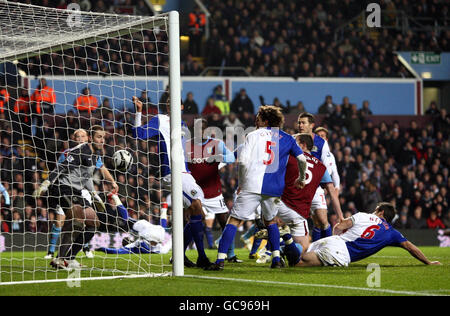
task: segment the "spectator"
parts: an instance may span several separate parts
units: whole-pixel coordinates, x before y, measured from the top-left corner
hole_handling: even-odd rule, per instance
[[[356,138],[361,134],[362,129],[360,117],[359,117],[356,105],[354,103],[352,106],[351,112],[347,118],[346,116],[345,126],[348,132],[351,137]]]
[[[0,232],[9,233],[10,231],[10,229],[8,224],[4,219],[3,213],[2,215],[0,212]]]
[[[222,115],[228,115],[230,111],[230,106],[229,102],[226,97],[223,93],[222,90],[222,85],[217,85],[214,89],[211,97],[214,101],[214,103],[219,110],[220,110]]]
[[[189,24],[188,22],[190,39],[189,42],[189,53],[195,56],[201,56],[202,52],[202,45],[203,35],[205,30],[206,18],[205,14],[202,12],[198,6],[195,6],[193,12],[189,13]]]
[[[142,113],[145,115],[156,115],[159,113],[158,109],[156,105],[152,103],[150,98],[148,95],[148,91],[146,90],[142,90],[139,99],[143,104],[143,108]]]
[[[427,224],[428,228],[433,229],[442,228],[440,229],[445,229],[445,225],[442,223],[441,219],[437,217],[437,213],[434,210],[430,212],[430,215],[428,219],[427,220]]]
[[[43,114],[45,113],[50,114],[54,114],[54,108],[56,101],[56,95],[54,89],[48,85],[46,79],[40,78],[38,86],[33,93],[31,97],[32,107],[33,112],[39,114]]]
[[[98,102],[97,97],[91,94],[90,88],[89,87],[85,87],[82,91],[80,96],[77,97],[74,103],[75,110],[76,108],[80,114],[83,113],[91,114],[93,112],[98,108]]]
[[[363,208],[363,210],[368,211],[374,210],[376,207],[377,203],[381,202],[382,200],[380,193],[377,191],[376,184],[372,181],[366,180],[367,187],[368,188],[364,190],[362,194]]]
[[[407,228],[416,229],[424,229],[428,228],[427,221],[422,215],[422,207],[419,205],[415,207],[415,208],[412,216],[408,217],[408,224]]]
[[[230,107],[230,111],[235,113],[239,115],[241,117],[242,113],[247,112],[253,114],[254,112],[254,106],[252,101],[247,94],[245,89],[243,87],[233,100]]]
[[[14,105],[13,111],[15,115],[11,115],[11,118],[13,126],[13,144],[19,144],[19,140],[32,140],[31,119],[31,111],[30,98],[27,89],[23,88],[19,88],[19,95]]]
[[[224,119],[223,124],[225,128],[229,127],[234,129],[235,128],[241,127],[244,128],[244,125],[239,119],[234,112],[230,112],[230,114]]]
[[[332,97],[331,95],[327,95],[323,104],[319,106],[318,113],[319,114],[323,114],[327,117],[329,117],[335,110],[336,106],[337,105],[333,103]]]
[[[289,114],[293,115],[293,116],[297,117],[302,113],[303,113],[307,112],[302,101],[298,101],[296,107],[290,109]]]
[[[439,116],[440,112],[435,101],[432,101],[429,106],[430,107],[426,110],[425,114],[431,116],[431,117],[435,117]]]
[[[14,211],[13,214],[13,216],[11,224],[11,231],[14,233],[23,233],[24,231],[24,224],[20,214],[18,211]]]
[[[201,114],[203,116],[208,116],[214,114],[214,113],[217,114],[221,115],[222,113],[221,111],[216,105],[213,98],[211,97],[209,98],[208,98],[207,102]]]
[[[370,104],[368,100],[364,100],[362,104],[362,108],[358,110],[358,113],[361,119],[363,124],[367,122],[368,116],[369,116],[373,114],[369,107]]]
[[[183,103],[184,107],[183,112],[185,114],[198,114],[198,107],[196,102],[194,99],[193,94],[192,92],[188,92],[186,98]]]
[[[10,94],[6,86],[0,89],[0,113],[6,113],[4,112],[8,110],[8,105],[10,97]]]

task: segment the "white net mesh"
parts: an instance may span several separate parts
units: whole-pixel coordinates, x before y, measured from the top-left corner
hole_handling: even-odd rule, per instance
[[[166,199],[170,192],[163,190],[160,184],[160,160],[158,140],[138,140],[133,137],[134,111],[132,96],[140,97],[144,104],[144,122],[166,107],[169,59],[168,52],[168,16],[146,17],[89,13],[53,9],[0,1],[0,60],[6,73],[0,85],[1,181],[4,188],[0,222],[0,283],[76,278],[90,278],[145,274],[154,275],[168,274],[171,270],[168,253],[171,248],[170,225],[170,208],[167,217],[169,225],[157,244],[139,236],[132,228],[135,220],[141,220],[158,226],[165,217]],[[96,192],[105,205],[106,211],[91,203],[101,225],[96,225],[89,217],[85,200],[94,199],[88,187],[85,193],[74,184],[79,180],[63,181],[59,175],[75,172],[83,173],[87,155],[94,160],[95,170],[91,178]],[[79,129],[85,129],[89,134],[94,126],[101,126],[105,133],[103,149],[92,137],[90,153],[71,149],[83,142]],[[120,148],[132,153],[133,162],[129,170],[124,173],[114,169],[112,157]],[[118,196],[126,211],[125,216],[108,196],[114,187],[104,169],[114,178],[118,188]],[[47,179],[52,183],[37,199],[33,196]],[[43,258],[53,251],[59,270],[50,266],[51,259]],[[125,236],[136,243],[123,247]],[[94,252],[94,258],[90,258],[83,250]],[[62,186],[69,181],[70,193]],[[57,174],[57,180],[52,180],[52,171]],[[75,210],[81,204],[82,214]]]

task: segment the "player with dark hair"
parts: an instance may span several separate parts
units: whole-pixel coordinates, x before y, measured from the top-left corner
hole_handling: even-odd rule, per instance
[[[314,145],[311,154],[322,162],[327,168],[329,174],[332,175],[332,163],[330,149],[327,141],[312,132],[316,122],[313,114],[305,112],[300,114],[298,118],[298,129],[300,133],[308,133],[313,137]],[[311,211],[311,215],[314,226],[312,233],[312,239],[315,241],[321,238],[327,237],[332,235],[332,228],[328,221],[327,210],[327,205],[325,195],[324,188],[318,187],[312,202]],[[332,179],[336,188],[339,186],[336,176]]]
[[[202,202],[204,197],[202,189],[198,185],[190,173],[186,163],[182,167],[183,204],[185,211],[189,217],[189,221],[185,227],[184,232],[184,240],[194,239],[198,254],[198,258],[196,264],[197,267],[208,267],[211,263],[205,253],[203,239],[203,215]],[[149,139],[155,137],[157,138],[161,164],[160,168],[161,172],[161,182],[165,188],[170,189],[171,185],[170,151],[169,153],[170,143],[170,119],[169,115],[160,114],[153,116],[146,125],[142,125],[142,112],[143,104],[135,95],[132,100],[136,108],[135,121],[133,129],[133,136],[139,139]],[[190,266],[188,258],[185,255],[185,264]],[[167,112],[170,113],[169,101],[167,104]],[[183,138],[183,150],[184,148],[184,136]],[[186,125],[183,123],[183,129]]]
[[[313,139],[309,133],[302,133],[294,135],[306,158],[306,175],[305,186],[300,189],[294,185],[296,177],[298,173],[298,166],[294,159],[290,156],[286,169],[285,188],[281,197],[281,202],[277,205],[278,209],[278,216],[284,223],[288,225],[294,242],[299,243],[306,250],[309,246],[309,233],[307,219],[309,218],[312,201],[318,186],[321,185],[327,188],[331,192],[332,202],[338,214],[342,217],[342,212],[337,194],[330,176],[324,164],[318,159],[310,154],[313,147]]]
[[[219,169],[226,164],[235,162],[235,158],[234,153],[227,148],[223,141],[210,136],[207,131],[208,123],[206,119],[202,119],[194,122],[194,129],[201,123],[201,137],[197,138],[194,130],[194,138],[189,143],[191,147],[187,149],[188,153],[188,167],[197,183],[202,189],[204,193],[204,198],[202,205],[205,212],[205,233],[208,244],[211,249],[214,243],[212,235],[212,226],[216,217],[222,229],[224,229],[227,221],[229,211],[225,203],[222,193],[222,187]],[[228,260],[231,262],[243,262],[238,260],[234,252],[234,243],[233,241],[228,252]],[[186,248],[192,240],[185,240],[185,246]]]
[[[103,167],[102,158],[105,133],[102,127],[95,125],[92,129],[90,142],[83,142],[65,152],[65,159],[58,164],[54,170],[50,173],[49,178],[36,191],[33,195],[37,197],[48,190],[49,192],[49,207],[55,209],[58,214],[63,214],[66,220],[62,229],[61,236],[61,243],[57,257],[51,261],[51,265],[56,268],[71,269],[80,268],[81,265],[75,260],[76,256],[83,246],[93,238],[96,228],[101,224],[92,205],[92,204],[81,191],[86,190],[91,194],[94,203],[98,211],[104,211],[105,207],[103,202],[96,192],[93,183],[93,177],[95,170]],[[113,188],[115,181],[113,180]]]
[[[90,138],[88,132],[84,129],[78,129],[73,133],[73,137],[76,143],[79,144],[87,143],[91,140],[95,148],[101,155],[97,157],[96,165],[96,169],[100,170],[104,178],[112,184],[113,192],[117,192],[118,187],[114,179],[107,168],[104,165],[102,161],[104,137],[104,128],[98,125],[94,125],[91,129],[91,133]],[[56,220],[52,227],[50,234],[50,243],[48,252],[44,259],[53,259],[54,254],[59,237],[66,218],[65,212],[57,208],[56,211]],[[92,203],[91,193],[84,188],[81,192],[83,197]],[[58,160],[58,164],[62,163],[66,160],[67,154],[70,150],[70,148],[61,154]],[[93,254],[89,249],[88,245],[84,245],[83,250],[88,258],[93,258]],[[34,198],[43,193],[38,191],[44,189],[46,184],[45,180],[42,186],[33,193]]]
[[[261,106],[256,117],[256,130],[248,134],[243,145],[238,154],[239,170],[239,189],[227,224],[223,232],[219,245],[217,261],[206,270],[223,270],[228,249],[234,238],[238,227],[246,220],[254,220],[256,208],[261,204],[261,210],[268,232],[268,240],[271,244],[272,254],[272,263],[271,268],[280,268],[284,266],[280,258],[280,234],[278,229],[276,217],[277,213],[276,206],[284,190],[286,166],[289,155],[296,157],[299,171],[295,184],[300,187],[304,187],[306,159],[293,137],[279,129],[285,120],[279,108],[272,106]]]
[[[431,261],[413,244],[409,241],[399,232],[392,227],[391,223],[396,214],[396,209],[392,204],[384,202],[380,202],[373,213],[369,213],[359,212],[344,220],[337,224],[334,228],[334,232],[336,235],[322,239],[312,243],[306,252],[301,255],[298,249],[294,255],[290,257],[290,264],[301,267],[310,266],[347,266],[352,262],[359,261],[376,253],[387,246],[391,246],[400,247],[406,250],[414,257],[425,264],[430,265],[440,265],[439,261]]]

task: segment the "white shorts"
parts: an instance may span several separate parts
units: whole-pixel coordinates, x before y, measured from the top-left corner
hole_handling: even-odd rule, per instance
[[[277,205],[278,211],[278,217],[286,224],[290,227],[291,235],[297,237],[301,237],[308,236],[309,232],[307,220],[295,211],[293,210],[282,201]]]
[[[312,201],[311,208],[311,213],[318,209],[323,209],[327,210],[327,205],[326,201],[325,192],[323,188],[319,186],[316,191]]]
[[[228,209],[225,203],[223,195],[222,194],[218,196],[213,198],[208,199],[204,199],[202,203],[203,209],[205,215],[205,219],[213,219],[215,218],[215,214],[228,213]]]
[[[312,243],[306,252],[314,252],[325,266],[348,266],[351,261],[349,253],[344,240],[339,236],[330,236],[319,240]]]
[[[191,205],[193,200],[199,200],[203,203],[204,199],[204,195],[202,190],[200,186],[196,182],[192,175],[190,173],[186,173],[182,172],[182,179],[183,201],[183,208],[187,208]],[[171,176],[170,174],[162,178],[162,184],[165,189],[170,190],[171,184]]]
[[[256,211],[259,205],[261,205],[261,214],[263,218],[267,221],[271,221],[277,214],[277,204],[281,202],[281,198],[277,197],[268,196],[244,191],[240,191],[237,195],[235,200],[234,205],[231,211],[231,216],[237,219],[246,221],[249,220],[255,220]]]

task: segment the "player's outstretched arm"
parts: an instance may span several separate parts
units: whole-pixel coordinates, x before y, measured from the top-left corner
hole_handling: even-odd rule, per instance
[[[346,218],[348,219],[344,219],[333,227],[333,235],[339,235],[353,226],[353,222],[351,218]]]
[[[333,183],[327,183],[326,186],[326,188],[328,192],[330,195],[331,201],[333,208],[335,211],[338,218],[338,222],[342,222],[344,219],[343,214],[339,200],[338,193]]]
[[[105,166],[104,164],[100,169],[101,172],[104,178],[111,183],[112,187],[112,193],[117,193],[118,191],[118,186],[114,178],[109,171]]]
[[[305,186],[306,170],[307,165],[306,158],[303,154],[301,154],[297,156],[296,157],[298,164],[299,172],[299,176],[295,182],[296,187],[298,188],[302,188]]]
[[[442,264],[438,261],[430,261],[423,253],[419,248],[409,241],[405,241],[400,244],[400,246],[406,250],[414,257],[420,261],[427,265],[440,265]]]

